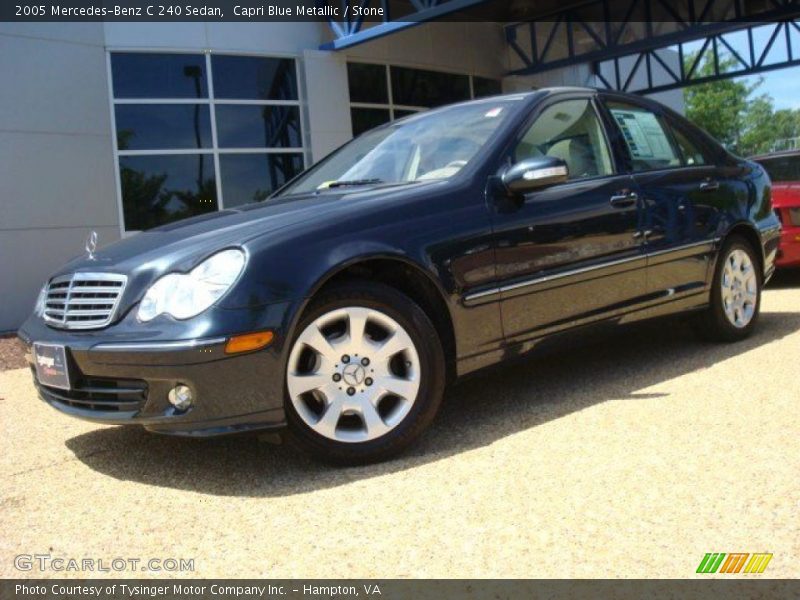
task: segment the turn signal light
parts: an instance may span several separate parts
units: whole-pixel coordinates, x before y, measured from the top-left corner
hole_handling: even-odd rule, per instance
[[[270,344],[273,339],[274,335],[272,331],[258,332],[234,336],[228,339],[225,348],[225,354],[232,354],[257,350],[265,347]]]

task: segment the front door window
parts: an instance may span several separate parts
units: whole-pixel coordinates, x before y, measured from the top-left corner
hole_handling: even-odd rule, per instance
[[[610,155],[601,124],[589,100],[579,99],[562,101],[545,109],[526,132],[514,150],[513,159],[515,163],[527,159],[544,156],[556,157],[565,161],[568,167],[570,180],[574,180],[609,175],[613,173]]]

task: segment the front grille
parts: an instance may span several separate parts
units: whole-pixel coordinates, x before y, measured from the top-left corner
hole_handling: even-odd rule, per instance
[[[142,409],[145,403],[147,395],[147,386],[145,382],[140,380],[125,380],[102,378],[80,378],[73,389],[67,390],[45,386],[35,380],[41,394],[49,401],[76,408],[101,412],[136,412]]]
[[[55,278],[48,285],[44,311],[44,319],[50,326],[69,329],[85,329],[100,328],[109,324],[114,316],[127,281],[126,275],[106,273],[76,273]]]

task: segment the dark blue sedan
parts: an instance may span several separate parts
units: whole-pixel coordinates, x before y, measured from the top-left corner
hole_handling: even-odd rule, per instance
[[[42,400],[66,414],[103,423],[141,425],[154,432],[198,436],[288,427],[301,445],[316,455],[335,462],[357,463],[385,459],[407,447],[433,420],[447,384],[471,372],[531,350],[547,337],[598,323],[621,323],[685,312],[703,336],[725,342],[743,339],[757,324],[761,289],[773,271],[780,230],[771,206],[769,178],[760,165],[735,157],[676,113],[644,98],[589,89],[560,88],[484,99],[441,108],[388,124],[358,137],[286,185],[265,202],[185,220],[135,235],[68,263],[45,283],[34,311],[20,330]]]

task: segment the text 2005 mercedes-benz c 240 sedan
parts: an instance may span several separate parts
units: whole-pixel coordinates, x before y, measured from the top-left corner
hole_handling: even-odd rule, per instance
[[[201,436],[288,426],[302,446],[324,459],[353,463],[384,459],[407,447],[433,420],[447,383],[472,371],[525,352],[552,335],[601,321],[621,323],[678,312],[690,313],[701,333],[720,341],[735,341],[748,335],[757,322],[761,288],[772,273],[780,225],[770,206],[770,180],[760,165],[736,158],[673,111],[638,97],[578,88],[560,88],[467,102],[408,117],[363,134],[287,184],[265,202],[188,219],[132,236],[65,265],[49,279],[19,335],[27,345],[37,387],[45,402],[67,414],[104,423],[139,424],[154,432]]]

